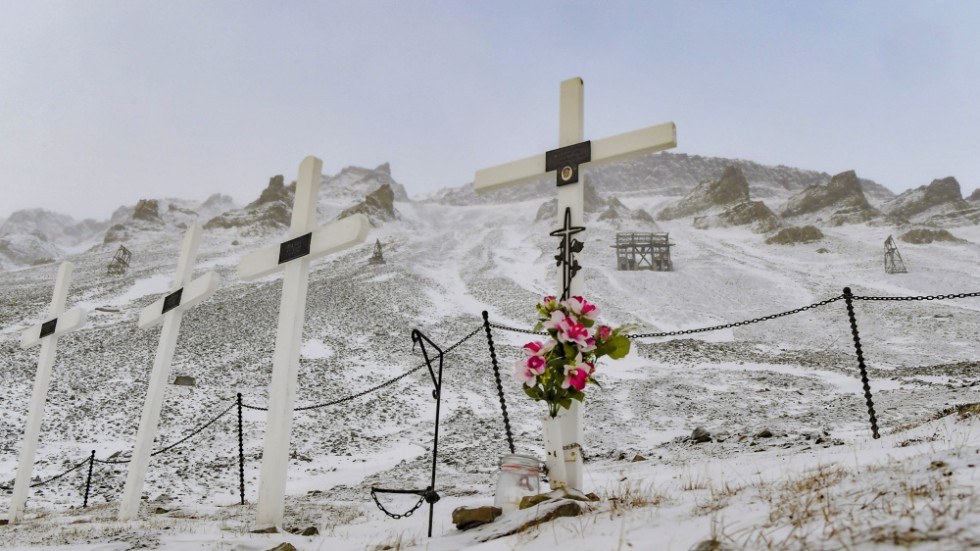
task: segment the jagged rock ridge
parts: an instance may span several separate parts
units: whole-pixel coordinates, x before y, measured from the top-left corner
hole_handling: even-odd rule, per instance
[[[242,208],[226,212],[211,219],[204,225],[204,229],[237,228],[249,228],[256,231],[264,229],[279,229],[289,226],[292,209],[292,204],[295,191],[295,184],[286,187],[283,175],[276,175],[270,178],[269,183],[257,199]]]
[[[836,226],[868,222],[882,217],[882,212],[870,205],[863,191],[855,172],[851,170],[835,175],[827,184],[815,184],[808,186],[801,192],[791,197],[783,207],[781,214],[783,218],[801,218],[814,223],[821,223]]]
[[[669,196],[683,196],[701,182],[716,179],[728,166],[737,166],[748,180],[751,196],[758,198],[786,198],[810,185],[827,181],[830,177],[828,173],[798,169],[784,166],[769,166],[745,160],[708,157],[679,153],[661,152],[636,157],[597,167],[584,166],[585,181],[593,184],[601,195],[646,192]],[[523,201],[535,198],[547,198],[554,194],[554,174],[549,174],[532,184],[521,185],[479,195],[474,192],[471,184],[440,190],[425,196],[421,200],[453,205],[466,205]],[[895,194],[871,180],[858,179],[868,197],[877,202],[893,198]]]
[[[716,227],[747,226],[754,232],[763,233],[777,229],[781,224],[779,218],[761,201],[751,201],[748,183],[739,166],[730,166],[725,168],[718,179],[704,181],[700,183],[678,202],[663,209],[657,215],[657,220],[670,220],[687,217],[694,217],[693,225],[700,229]]]
[[[970,225],[980,223],[980,207],[962,198],[959,182],[953,176],[934,180],[928,185],[909,190],[882,205],[882,210],[888,214],[906,221],[936,226]]]
[[[395,194],[391,186],[387,184],[384,184],[366,196],[362,202],[341,212],[336,219],[340,219],[355,214],[364,214],[374,227],[378,227],[385,222],[399,219],[400,215],[394,207]]]

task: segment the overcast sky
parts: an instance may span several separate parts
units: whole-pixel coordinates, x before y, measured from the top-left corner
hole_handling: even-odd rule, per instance
[[[254,199],[272,175],[282,173],[291,181],[303,156],[319,155],[328,174],[350,165],[371,167],[390,161],[393,175],[413,195],[470,182],[475,170],[556,148],[559,82],[576,75],[585,79],[585,138],[595,139],[671,120],[678,124],[678,152],[747,159],[835,173],[849,168],[898,192],[949,175],[957,176],[966,194],[980,186],[980,2],[700,2],[390,1],[297,2],[189,1],[0,1],[0,217],[20,208],[42,207],[78,216],[105,218],[118,206],[157,196],[202,199],[215,192],[229,193],[241,204]]]

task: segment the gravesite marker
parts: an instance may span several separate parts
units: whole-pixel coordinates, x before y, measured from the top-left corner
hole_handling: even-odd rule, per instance
[[[41,342],[41,347],[27,422],[22,445],[9,513],[9,523],[14,524],[20,522],[23,518],[38,442],[43,412],[57,350],[58,337],[81,328],[85,323],[87,315],[86,310],[76,307],[64,313],[73,267],[71,262],[63,262],[59,268],[52,299],[49,309],[49,320],[26,329],[22,334],[21,346],[24,350]]]
[[[165,388],[180,328],[183,312],[206,300],[216,291],[220,280],[219,275],[211,271],[191,282],[202,229],[200,225],[193,225],[186,232],[174,280],[169,294],[146,307],[141,312],[138,323],[139,328],[148,329],[158,324],[163,324],[156,356],[150,376],[148,388],[125,487],[120,504],[118,520],[125,521],[137,518],[152,446],[157,432]]]
[[[561,82],[560,101],[559,148],[542,154],[477,171],[474,180],[474,191],[486,192],[539,180],[544,173],[555,171],[558,190],[558,217],[563,226],[549,235],[561,238],[557,257],[559,286],[562,300],[584,294],[584,281],[576,276],[580,268],[573,255],[582,251],[583,243],[571,236],[583,232],[584,175],[580,174],[580,168],[583,163],[603,164],[626,158],[676,147],[676,126],[670,122],[594,141],[584,141],[584,84],[581,78],[576,77]],[[564,454],[565,480],[557,480],[575,489],[582,488],[582,409],[580,401],[573,401],[570,409],[559,414]]]
[[[271,382],[269,388],[268,418],[263,451],[256,522],[260,526],[280,526],[283,520],[291,428],[299,362],[299,353],[304,322],[310,260],[363,243],[370,223],[363,214],[353,215],[319,228],[315,228],[318,196],[323,161],[310,155],[300,163],[289,233],[287,241],[249,254],[240,261],[238,272],[242,280],[253,280],[283,269],[283,283]]]

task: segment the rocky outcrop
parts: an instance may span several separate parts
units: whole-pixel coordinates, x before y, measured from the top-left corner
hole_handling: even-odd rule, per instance
[[[765,240],[767,244],[776,244],[785,245],[790,244],[809,243],[823,239],[824,235],[819,228],[812,226],[805,226],[801,227],[788,227],[781,230],[775,235]]]
[[[937,230],[922,228],[911,230],[899,236],[899,239],[905,242],[915,244],[927,244],[935,242],[942,242],[963,243],[967,241],[954,236],[947,230],[943,229]]]
[[[967,197],[966,198],[967,201],[974,202],[980,201],[980,189],[976,189]]]
[[[731,206],[717,214],[695,217],[693,223],[694,228],[703,229],[721,227],[748,226],[750,230],[756,233],[768,233],[781,227],[782,223],[779,217],[761,201],[744,201]]]
[[[594,214],[602,211],[607,207],[608,202],[596,193],[593,186],[586,182],[583,191],[583,207],[585,214]],[[541,205],[538,210],[535,218],[535,222],[544,220],[549,221],[557,220],[558,215],[557,206],[557,198],[553,197]],[[555,185],[552,184],[552,190]]]
[[[835,175],[828,183],[810,185],[801,192],[791,197],[784,206],[780,216],[784,218],[803,218],[809,221],[835,226],[868,222],[881,217],[882,213],[870,205],[864,194],[856,173],[852,170]]]
[[[632,209],[628,207],[615,197],[611,197],[607,202],[606,209],[599,214],[597,218],[598,221],[606,221],[614,223],[621,222],[638,222],[644,224],[651,231],[660,231],[654,219],[648,212],[643,209]]]
[[[79,221],[68,215],[53,212],[42,209],[24,209],[12,213],[8,219],[0,223],[0,236],[23,236],[32,235],[61,247],[69,247],[96,240],[106,229],[109,224],[89,219]]]
[[[331,176],[325,176],[322,181],[320,193],[322,202],[348,202],[354,200],[360,200],[386,185],[390,188],[395,201],[408,201],[408,197],[404,187],[392,178],[390,163],[384,163],[373,169],[353,166],[344,167],[338,174]]]
[[[42,264],[54,261],[63,257],[64,252],[41,235],[29,234],[17,234],[0,236],[0,268],[7,269]]]
[[[162,225],[163,221],[160,216],[159,201],[151,199],[141,199],[137,204],[132,215],[132,220],[145,222],[152,224],[158,224]]]
[[[391,186],[387,184],[384,184],[365,197],[363,201],[341,212],[337,217],[337,220],[354,214],[361,214],[365,215],[374,227],[378,227],[385,222],[396,220],[400,218],[400,216],[394,207],[395,194]]]
[[[725,168],[719,179],[700,183],[686,196],[678,202],[663,209],[655,216],[659,220],[669,220],[685,217],[694,217],[693,226],[700,229],[739,226],[748,226],[753,232],[765,233],[781,227],[781,220],[761,201],[750,201],[749,184],[738,166],[730,166]]]
[[[728,166],[718,180],[706,181],[700,183],[680,201],[660,211],[655,217],[659,220],[669,220],[698,215],[719,207],[726,207],[749,201],[749,187],[747,181],[739,168],[734,166]]]
[[[256,200],[242,208],[226,212],[211,219],[204,225],[204,229],[237,228],[248,228],[252,230],[273,229],[280,229],[288,226],[290,222],[295,185],[286,186],[282,174],[271,177],[267,186]]]
[[[962,198],[959,182],[953,176],[934,180],[928,185],[909,190],[882,205],[882,210],[900,220],[935,226],[946,226],[969,225],[980,223],[980,206]]]

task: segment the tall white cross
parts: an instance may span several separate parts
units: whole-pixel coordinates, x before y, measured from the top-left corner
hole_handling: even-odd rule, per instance
[[[138,430],[134,449],[117,519],[123,521],[137,519],[146,474],[157,429],[167,380],[180,328],[183,312],[199,304],[208,298],[217,290],[220,280],[219,275],[212,271],[191,281],[202,229],[199,225],[193,225],[186,231],[174,280],[167,295],[144,308],[141,312],[138,323],[139,329],[148,329],[162,323],[162,328]]]
[[[576,77],[561,82],[560,106],[559,149],[475,172],[474,187],[477,192],[484,192],[536,181],[546,172],[555,171],[558,190],[558,218],[565,225],[551,234],[563,238],[558,271],[559,288],[564,297],[584,294],[584,280],[576,276],[578,269],[570,248],[581,249],[581,244],[571,240],[571,234],[583,231],[584,175],[580,174],[580,165],[589,163],[593,166],[647,153],[676,147],[676,126],[670,122],[594,141],[584,141],[584,85],[581,78]],[[580,450],[582,439],[582,408],[579,402],[573,400],[572,409],[562,412],[561,429],[565,452],[566,483],[573,488],[582,489],[582,459]]]
[[[251,253],[241,260],[238,271],[241,279],[250,280],[270,274],[282,268],[284,274],[271,384],[269,388],[268,416],[261,471],[256,523],[261,526],[282,526],[293,409],[298,373],[299,353],[304,322],[310,260],[363,243],[370,227],[367,218],[359,213],[316,229],[316,211],[323,161],[310,155],[300,163],[288,241]]]
[[[22,348],[27,349],[41,342],[41,347],[27,422],[25,429],[8,519],[11,524],[19,523],[23,518],[39,437],[44,407],[56,354],[58,337],[81,328],[85,323],[87,315],[85,310],[77,307],[65,312],[64,310],[74,265],[68,261],[61,263],[56,280],[53,297],[49,309],[49,320],[26,329],[22,334],[21,343]]]

